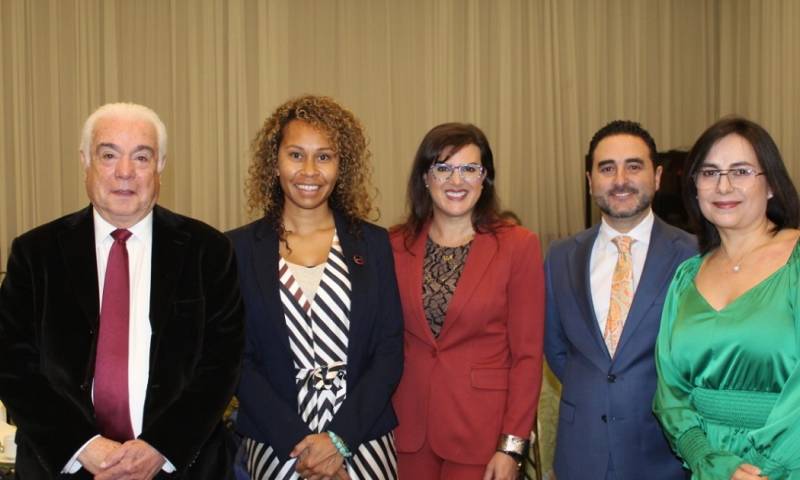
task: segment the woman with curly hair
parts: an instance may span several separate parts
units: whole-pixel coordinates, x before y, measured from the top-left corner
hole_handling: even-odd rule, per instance
[[[253,143],[254,153],[247,188],[250,209],[263,211],[263,218],[230,233],[237,254],[241,287],[246,307],[246,348],[238,396],[240,405],[236,428],[245,437],[243,443],[249,474],[255,479],[393,479],[397,477],[393,430],[397,422],[390,400],[402,372],[402,319],[391,248],[386,230],[364,221],[373,211],[370,181],[369,154],[360,122],[351,113],[327,97],[305,96],[284,103],[267,119]]]

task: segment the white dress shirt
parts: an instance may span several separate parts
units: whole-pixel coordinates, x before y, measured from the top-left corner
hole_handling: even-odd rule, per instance
[[[151,280],[153,214],[152,210],[147,216],[128,229],[132,234],[126,243],[128,255],[130,298],[128,376],[129,405],[133,435],[137,438],[142,432],[143,412],[148,383],[151,335],[151,326],[149,316]],[[93,209],[94,231],[99,292],[98,304],[102,306],[102,300],[105,276],[110,250],[114,240],[111,233],[118,228],[109,223]],[[96,436],[87,441],[70,460],[62,471],[64,473],[74,473],[81,469],[81,465],[76,458]],[[163,469],[168,472],[173,472],[176,468],[167,460]]]
[[[602,219],[598,234],[592,249],[590,261],[590,283],[592,299],[595,313],[601,334],[605,329],[610,301],[612,278],[619,254],[617,246],[611,240],[617,236],[624,235],[632,237],[634,241],[631,246],[631,252],[633,264],[633,286],[634,296],[641,276],[647,255],[654,218],[652,209],[645,218],[630,231],[624,234],[616,231],[606,222],[605,218]]]

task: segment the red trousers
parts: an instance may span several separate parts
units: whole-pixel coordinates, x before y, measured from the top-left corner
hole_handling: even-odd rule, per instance
[[[482,480],[486,469],[486,465],[471,465],[455,463],[439,457],[432,449],[427,440],[419,451],[412,453],[398,453],[398,470],[400,480]]]

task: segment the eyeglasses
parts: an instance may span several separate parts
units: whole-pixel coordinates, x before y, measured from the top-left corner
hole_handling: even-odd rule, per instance
[[[454,171],[458,170],[462,180],[469,183],[478,183],[482,181],[484,176],[485,170],[483,166],[473,163],[459,165],[455,166],[444,163],[434,163],[429,170],[434,179],[439,183],[443,183],[449,180],[452,176]]]
[[[716,188],[719,184],[721,177],[726,175],[730,185],[734,188],[743,189],[752,185],[756,177],[760,175],[764,175],[764,172],[757,172],[755,169],[747,167],[729,169],[702,169],[695,173],[694,178],[696,186],[698,190],[708,190]]]

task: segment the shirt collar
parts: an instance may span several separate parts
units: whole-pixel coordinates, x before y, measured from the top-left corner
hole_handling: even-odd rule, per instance
[[[655,218],[651,208],[647,215],[633,229],[626,233],[618,232],[607,223],[605,218],[602,218],[598,236],[598,240],[604,244],[611,244],[611,240],[616,237],[622,235],[626,235],[632,237],[635,242],[648,247]]]
[[[109,239],[112,232],[118,228],[108,222],[98,213],[96,209],[93,209],[93,215],[95,238],[96,245],[100,245],[105,241]],[[127,229],[132,233],[132,237],[142,240],[151,238],[152,233],[153,215],[152,209],[147,215],[134,225]]]

